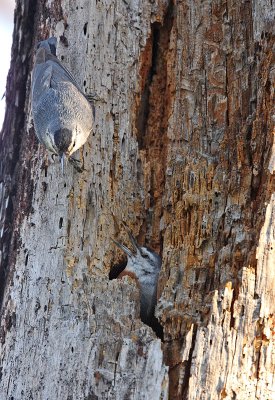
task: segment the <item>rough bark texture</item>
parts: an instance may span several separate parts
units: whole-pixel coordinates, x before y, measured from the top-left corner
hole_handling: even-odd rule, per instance
[[[11,68],[8,79],[7,94],[8,108],[0,140],[1,303],[1,365],[0,398],[7,399],[253,399],[270,400],[274,394],[274,334],[275,274],[274,269],[275,203],[274,186],[275,152],[272,117],[274,97],[274,73],[272,20],[274,13],[271,1],[139,1],[23,1],[17,3]],[[69,164],[64,177],[57,161],[53,162],[43,147],[37,144],[31,124],[29,86],[32,63],[31,51],[38,40],[53,34],[59,38],[58,55],[87,93],[96,93],[96,122],[93,134],[77,155],[84,163],[85,171],[80,175]],[[111,266],[124,261],[123,256],[110,240],[113,235],[126,242],[128,238],[119,221],[126,222],[139,241],[162,254],[163,263],[160,281],[157,314],[164,328],[164,343],[157,339],[153,331],[139,321],[139,294],[134,282],[128,279],[108,281]]]

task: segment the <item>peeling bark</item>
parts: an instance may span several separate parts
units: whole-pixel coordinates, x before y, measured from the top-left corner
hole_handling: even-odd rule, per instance
[[[275,206],[274,189],[275,151],[272,114],[274,110],[274,34],[272,26],[274,7],[269,1],[160,1],[42,1],[38,2],[26,1],[17,2],[11,66],[7,83],[7,111],[0,139],[0,165],[1,299],[0,398],[15,399],[253,399],[270,400],[274,393],[274,309],[275,299],[274,212]],[[94,130],[78,157],[84,164],[84,172],[80,175],[69,164],[64,177],[59,166],[36,141],[31,124],[29,86],[32,63],[31,53],[37,41],[54,34],[58,39],[57,55],[88,94],[96,94],[96,120]],[[148,245],[163,256],[156,313],[164,329],[163,344],[139,318],[139,289],[131,279],[108,280],[112,266],[125,263],[124,255],[112,244],[111,237],[127,244],[127,235],[121,222],[126,223],[141,244]]]

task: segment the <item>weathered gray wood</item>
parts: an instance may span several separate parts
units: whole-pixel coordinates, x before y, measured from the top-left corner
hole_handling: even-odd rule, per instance
[[[1,320],[1,367],[0,398],[6,399],[168,399],[253,399],[270,400],[274,394],[274,275],[274,149],[271,118],[274,100],[274,64],[272,60],[272,4],[268,1],[254,2],[110,1],[39,1],[35,16],[30,13],[32,2],[17,2],[12,71],[17,71],[23,61],[22,77],[26,90],[11,87],[8,101],[14,106],[19,100],[21,107],[17,113],[10,107],[1,137],[0,156],[0,207],[1,261],[7,276],[3,298]],[[31,43],[50,35],[58,36],[58,56],[88,94],[96,93],[96,122],[93,134],[77,155],[84,163],[85,171],[79,175],[69,163],[64,177],[57,159],[54,163],[45,150],[35,142],[31,120],[27,76],[32,63],[28,55]],[[121,221],[125,221],[140,242],[163,254],[157,313],[164,327],[164,344],[139,319],[139,294],[134,282],[128,279],[109,281],[108,276],[111,266],[123,260],[123,255],[110,240],[116,236],[126,243],[127,237],[122,226],[117,226],[110,211]],[[34,34],[26,37],[29,25],[34,27]],[[5,208],[10,197],[14,206]]]

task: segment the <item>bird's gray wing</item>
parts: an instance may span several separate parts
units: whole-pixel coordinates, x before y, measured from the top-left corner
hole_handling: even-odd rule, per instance
[[[82,89],[81,89],[76,81],[72,75],[60,62],[55,55],[52,54],[48,48],[42,46],[37,49],[35,64],[34,66],[33,79],[34,84],[36,80],[39,81],[42,79],[42,75],[50,66],[52,67],[51,74],[51,80],[48,82],[50,87],[54,88],[57,83],[61,81],[68,81],[74,84],[83,95]]]
[[[45,56],[45,60],[46,64],[48,64],[52,65],[53,69],[52,78],[53,82],[52,84],[61,80],[64,81],[68,81],[74,84],[82,94],[83,94],[82,90],[71,73],[64,67],[58,59],[59,58],[55,57],[52,53],[46,52]]]

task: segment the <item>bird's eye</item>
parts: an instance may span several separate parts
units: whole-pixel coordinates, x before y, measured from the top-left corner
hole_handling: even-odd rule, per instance
[[[143,257],[143,258],[150,259],[150,258],[147,252],[143,251],[142,247],[140,250],[140,251]]]
[[[143,271],[145,275],[150,275],[151,273],[151,271],[143,270],[145,271]]]
[[[73,146],[74,148],[76,144],[76,141],[74,141]]]

